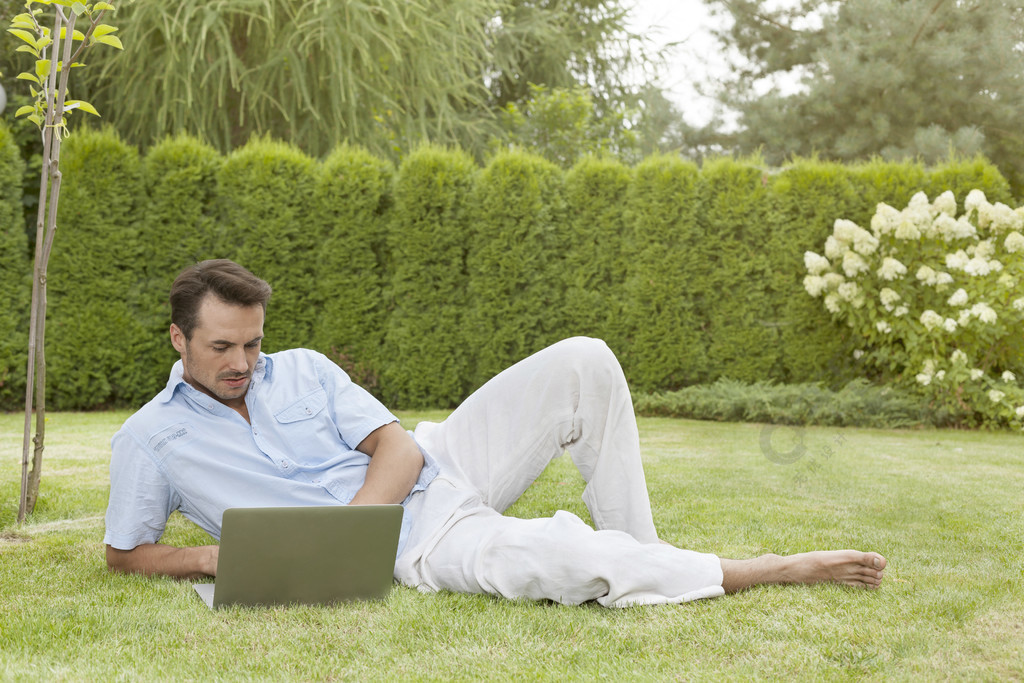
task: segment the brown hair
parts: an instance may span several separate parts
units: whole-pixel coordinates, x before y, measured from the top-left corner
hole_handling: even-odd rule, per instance
[[[170,292],[171,315],[172,321],[182,332],[187,340],[191,338],[198,321],[199,308],[205,296],[210,292],[225,303],[241,306],[261,305],[265,311],[272,292],[269,284],[238,264],[226,259],[205,260],[187,268],[179,274],[172,285]]]

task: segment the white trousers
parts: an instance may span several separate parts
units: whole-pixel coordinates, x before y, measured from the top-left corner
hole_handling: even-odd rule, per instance
[[[502,372],[466,400],[442,423],[419,423],[414,434],[419,445],[441,463],[442,474],[406,506],[414,521],[408,540],[396,564],[396,579],[421,589],[495,594],[509,598],[549,599],[570,605],[595,600],[606,607],[681,602],[724,594],[719,557],[660,544],[653,522],[640,455],[637,427],[626,380],[613,353],[599,339],[575,338],[557,343]],[[583,495],[597,531],[569,512],[560,511],[550,518],[524,520],[501,515],[532,483],[551,460],[567,450],[587,483]]]

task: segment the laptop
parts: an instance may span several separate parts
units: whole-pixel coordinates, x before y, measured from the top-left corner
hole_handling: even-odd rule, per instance
[[[236,508],[227,509],[223,516],[216,582],[194,584],[195,590],[210,608],[237,605],[326,604],[354,600],[384,599],[391,590],[403,512],[402,505]]]

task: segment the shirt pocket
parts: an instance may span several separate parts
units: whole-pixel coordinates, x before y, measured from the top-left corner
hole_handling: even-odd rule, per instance
[[[322,387],[318,388],[279,410],[274,414],[277,421],[283,424],[293,423],[313,418],[323,411],[327,404],[328,399],[326,393]]]

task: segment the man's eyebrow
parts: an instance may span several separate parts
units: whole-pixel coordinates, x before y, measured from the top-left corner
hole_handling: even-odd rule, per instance
[[[209,344],[214,345],[232,346],[236,345],[236,342],[220,339],[222,340],[212,340]],[[261,341],[264,337],[262,334],[245,343],[245,345],[251,345]]]

